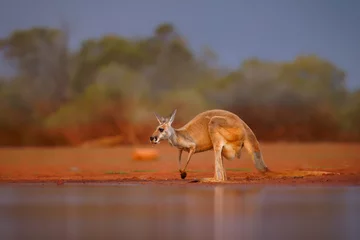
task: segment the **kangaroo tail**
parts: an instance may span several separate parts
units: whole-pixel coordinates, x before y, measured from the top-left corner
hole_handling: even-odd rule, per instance
[[[264,161],[262,155],[259,143],[255,135],[248,125],[247,126],[244,122],[245,133],[246,131],[246,136],[244,142],[244,146],[248,152],[251,156],[256,168],[261,172],[265,172],[269,171],[269,170]]]

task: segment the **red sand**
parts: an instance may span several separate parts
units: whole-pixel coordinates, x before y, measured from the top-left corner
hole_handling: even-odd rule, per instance
[[[169,147],[167,143],[153,146],[147,145],[142,147],[151,147],[159,150],[160,158],[154,161],[135,161],[131,159],[133,147],[100,148],[0,148],[0,183],[37,182],[55,182],[59,184],[66,182],[114,182],[123,183],[127,182],[173,184],[189,184],[190,180],[213,176],[214,166],[214,156],[212,151],[195,154],[189,164],[187,178],[182,180],[178,171],[177,149]],[[263,156],[272,172],[265,174],[257,172],[248,154],[244,151],[240,160],[236,158],[232,161],[224,160],[229,180],[228,183],[239,184],[288,184],[355,185],[360,185],[360,144],[339,143],[299,144],[275,143],[277,144],[262,143]],[[186,161],[187,153],[183,153],[183,167]]]

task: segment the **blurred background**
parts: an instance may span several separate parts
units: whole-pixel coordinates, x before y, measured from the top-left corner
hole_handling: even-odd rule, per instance
[[[78,145],[87,141],[117,136],[118,144],[135,144],[146,143],[157,124],[153,112],[168,116],[174,108],[178,109],[174,127],[180,127],[201,111],[214,108],[220,108],[232,111],[240,116],[254,131],[260,141],[360,141],[360,46],[360,2],[349,0],[339,1],[331,0],[305,1],[267,0],[186,1],[94,0],[65,0],[61,1],[39,0],[2,0],[0,5],[0,146],[54,146]]]

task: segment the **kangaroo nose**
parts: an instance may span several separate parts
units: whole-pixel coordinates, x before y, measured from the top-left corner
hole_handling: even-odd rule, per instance
[[[155,138],[151,136],[150,138],[150,142],[151,141]]]

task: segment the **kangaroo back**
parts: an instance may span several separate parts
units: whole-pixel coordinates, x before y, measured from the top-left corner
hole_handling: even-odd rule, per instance
[[[213,148],[213,144],[209,132],[209,123],[212,117],[217,116],[222,116],[228,118],[238,119],[238,117],[232,113],[224,110],[220,110],[214,109],[216,110],[209,110],[201,113],[197,115],[185,125],[182,128],[178,129],[178,133],[183,134],[183,136],[190,138],[196,145],[196,152],[200,152],[209,150]]]

